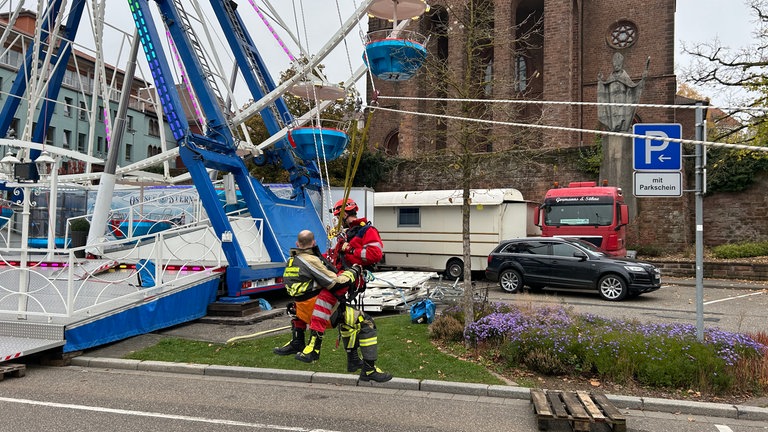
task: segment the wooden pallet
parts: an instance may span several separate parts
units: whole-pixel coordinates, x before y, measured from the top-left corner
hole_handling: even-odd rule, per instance
[[[569,423],[574,431],[590,431],[593,424],[599,423],[606,424],[614,432],[626,432],[626,417],[601,393],[595,393],[583,391],[572,392],[549,390],[531,389],[531,399],[537,418],[539,430],[547,430],[551,423],[558,424]]]
[[[6,375],[13,377],[21,377],[25,376],[26,370],[26,365],[22,364],[8,363],[2,363],[0,366],[0,382],[4,379]]]

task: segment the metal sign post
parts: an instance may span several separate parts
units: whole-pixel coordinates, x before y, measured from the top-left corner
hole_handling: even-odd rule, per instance
[[[695,261],[696,297],[696,331],[698,341],[703,342],[703,301],[704,297],[703,286],[703,195],[705,192],[705,183],[704,179],[705,169],[704,147],[703,144],[695,144]],[[702,103],[698,101],[695,113],[695,120],[696,128],[695,130],[696,140],[700,142],[706,140],[706,126],[704,114],[705,109]]]

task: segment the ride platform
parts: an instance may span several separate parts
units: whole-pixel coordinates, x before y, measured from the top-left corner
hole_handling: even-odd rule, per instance
[[[163,273],[157,287],[143,288],[139,283],[136,269],[121,269],[114,260],[80,260],[71,267],[67,262],[42,261],[35,258],[26,269],[6,264],[0,275],[0,362],[11,361],[31,354],[58,348],[65,353],[89,348],[179,324],[204,316],[210,303],[214,302],[219,284],[219,273],[209,269],[196,272],[180,271]],[[18,276],[26,273],[26,289],[20,289]],[[11,264],[18,262],[10,259],[4,262]]]

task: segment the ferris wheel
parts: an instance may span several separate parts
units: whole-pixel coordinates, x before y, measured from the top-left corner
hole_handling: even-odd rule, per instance
[[[104,158],[104,173],[91,172],[98,162],[88,159],[86,173],[60,175],[59,182],[99,180],[99,196],[112,197],[108,188],[122,175],[162,163],[165,167],[163,178],[169,182],[169,160],[182,161],[187,171],[184,177],[193,180],[215,232],[220,237],[232,276],[226,280],[231,292],[237,293],[242,282],[256,277],[245,261],[236,239],[231,239],[232,228],[211,182],[211,172],[230,172],[253,217],[265,220],[264,246],[277,263],[285,259],[299,229],[325,230],[310,196],[328,186],[320,167],[347,151],[350,140],[345,124],[330,124],[320,114],[340,97],[360,94],[353,86],[369,73],[379,79],[400,80],[413,75],[426,52],[423,43],[403,33],[403,20],[425,13],[426,2],[409,0],[364,0],[352,10],[343,10],[340,0],[321,2],[329,12],[336,8],[334,24],[307,15],[309,1],[295,1],[288,19],[282,19],[278,9],[267,0],[236,3],[229,0],[110,1],[102,0],[61,0],[14,2],[0,0],[7,23],[1,36],[5,49],[22,53],[17,75],[0,111],[0,137],[7,137],[12,123],[17,120],[18,141],[39,144],[27,146],[27,157],[34,161],[45,148],[57,145],[48,135],[58,112],[67,112],[71,107],[64,94],[74,94],[85,102],[77,107],[88,130],[79,153],[95,154],[97,134],[105,134],[108,148]],[[123,148],[136,144],[128,119],[131,114],[144,118],[156,118],[159,150],[128,163],[117,158]],[[278,197],[251,175],[245,159],[249,157],[278,164],[288,172],[293,192],[289,198]],[[353,55],[365,63],[355,70],[347,42],[353,30],[362,28],[367,15],[391,18],[394,26],[387,36],[369,38],[365,52]],[[350,77],[335,85],[323,74],[322,61],[343,46],[349,65]],[[268,45],[278,46],[293,61],[294,74],[278,84],[272,70],[278,62],[262,53]],[[257,143],[245,123],[259,114],[269,137]],[[311,109],[304,113],[292,113],[284,98],[290,93],[306,100]],[[322,38],[309,30],[313,26],[333,31],[316,51],[311,45]],[[23,34],[17,23],[33,15],[34,34]],[[253,36],[257,28],[267,29],[273,40]],[[79,69],[86,58],[93,65],[85,74]],[[292,41],[300,55],[293,56],[286,40]]]

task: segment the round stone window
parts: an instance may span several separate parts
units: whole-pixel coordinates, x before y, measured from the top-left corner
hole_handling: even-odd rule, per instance
[[[638,33],[636,25],[629,21],[623,20],[617,22],[611,29],[607,37],[607,41],[610,46],[617,49],[624,49],[633,45],[637,39]]]

